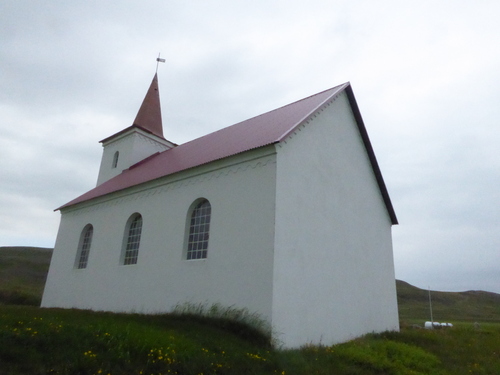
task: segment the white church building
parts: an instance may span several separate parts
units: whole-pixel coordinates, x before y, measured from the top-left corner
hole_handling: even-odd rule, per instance
[[[399,329],[391,230],[397,220],[350,84],[346,83],[180,145],[167,141],[163,135],[157,76],[155,76],[132,125],[102,141],[103,153],[96,187],[59,208],[61,220],[41,306],[128,312],[158,313],[171,311],[176,305],[185,303],[220,304],[258,313],[272,325],[277,340],[289,348],[311,343],[334,344],[371,332]]]

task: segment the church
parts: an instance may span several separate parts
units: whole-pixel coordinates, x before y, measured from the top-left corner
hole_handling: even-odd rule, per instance
[[[155,75],[132,125],[102,140],[103,152],[96,187],[60,207],[61,220],[42,301],[42,307],[76,308],[120,312],[162,313],[172,311],[175,306],[184,303],[231,306],[257,313],[273,327],[275,339],[285,347],[297,347],[307,344],[333,344],[346,341],[366,333],[399,329],[391,230],[397,219],[350,83],[343,84],[180,145],[165,139],[163,132],[157,75]]]

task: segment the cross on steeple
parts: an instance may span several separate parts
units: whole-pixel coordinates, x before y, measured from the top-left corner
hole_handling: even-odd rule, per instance
[[[157,59],[156,58],[157,63],[156,68],[156,74],[158,70],[159,61],[160,62],[166,63],[164,62],[167,60],[160,58],[160,54],[159,52]]]

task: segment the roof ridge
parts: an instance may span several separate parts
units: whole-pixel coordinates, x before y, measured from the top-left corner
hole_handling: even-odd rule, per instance
[[[322,91],[318,93],[309,96],[295,101],[274,109],[268,111],[248,118],[240,121],[231,125],[224,127],[191,140],[181,144],[179,146],[188,144],[203,138],[223,131],[227,129],[241,124],[250,120],[254,120],[267,115],[271,113],[280,111],[288,107],[295,105],[299,103],[333,90],[338,89],[342,87],[344,88],[350,85],[349,81],[344,83]],[[309,116],[320,107],[328,100],[332,97],[330,96],[326,99],[306,116],[299,123]],[[275,140],[275,142],[279,142],[283,137],[282,135],[279,139]],[[295,129],[296,125],[292,128]]]
[[[290,106],[292,106],[304,101],[308,100],[312,98],[323,94],[327,92],[338,88],[345,85],[349,85],[349,81],[340,85],[335,86],[331,88],[327,89],[315,94],[313,94],[309,96],[295,101],[274,109],[268,111],[250,118],[251,119],[256,118],[267,115],[268,114],[272,112],[278,111]],[[235,125],[248,120],[244,120],[235,124],[233,125]]]

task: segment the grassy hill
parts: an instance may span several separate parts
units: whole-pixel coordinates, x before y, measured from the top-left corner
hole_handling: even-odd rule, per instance
[[[43,291],[52,253],[52,249],[32,247],[0,247],[0,304],[39,305]]]
[[[500,322],[500,294],[482,291],[447,292],[431,291],[433,315],[434,321],[443,322],[463,321],[494,322]],[[415,287],[403,281],[396,280],[397,290],[399,314],[401,322],[415,323],[419,323],[430,320],[429,295],[429,291]]]
[[[53,249],[29,247],[0,247],[0,304],[32,305],[39,306]],[[500,294],[481,291],[445,292],[431,291],[434,320],[440,322],[466,321],[493,322],[500,322]],[[428,290],[420,289],[402,281],[396,281],[400,319],[402,323],[421,324],[430,319]]]
[[[34,306],[18,306],[22,304],[38,304],[40,299],[51,255],[51,249],[2,247],[0,251],[0,300],[4,303],[0,308],[0,374],[269,374],[291,375],[320,374],[359,375],[383,374],[396,375],[423,375],[500,374],[500,294],[473,291],[458,293],[432,292],[435,321],[453,322],[455,326],[450,329],[433,330],[415,329],[413,323],[421,324],[429,319],[428,292],[397,280],[398,299],[401,319],[403,323],[401,332],[390,332],[369,335],[343,344],[331,346],[306,346],[300,349],[284,350],[272,345],[269,334],[259,329],[258,320],[249,325],[237,319],[240,314],[238,310],[228,310],[231,320],[221,309],[222,317],[193,315],[188,312],[158,315],[118,314],[66,309],[40,309]],[[471,321],[479,321],[481,326],[473,325]]]

